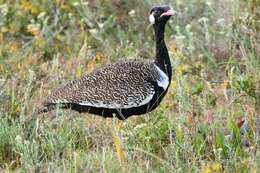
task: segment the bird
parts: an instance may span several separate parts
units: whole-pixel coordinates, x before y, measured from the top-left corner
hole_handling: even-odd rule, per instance
[[[37,110],[37,114],[40,114],[48,112],[58,108],[61,109],[70,109],[82,113],[86,112],[104,117],[116,117],[120,120],[124,120],[134,115],[141,115],[152,111],[159,105],[166,94],[170,85],[172,76],[172,68],[170,59],[164,37],[165,27],[168,20],[177,13],[168,5],[159,5],[152,8],[149,13],[149,21],[153,27],[155,36],[155,44],[156,52],[154,60],[140,59],[121,60],[117,62],[106,65],[86,75],[81,78],[70,81],[65,84],[60,86],[45,99]]]

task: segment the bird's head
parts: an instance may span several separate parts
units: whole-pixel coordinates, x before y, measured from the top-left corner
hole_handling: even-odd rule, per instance
[[[156,6],[152,8],[150,12],[149,19],[150,23],[154,25],[162,23],[163,24],[165,24],[170,18],[170,17],[175,15],[176,13],[172,8],[171,6],[166,5],[162,5],[160,6]]]

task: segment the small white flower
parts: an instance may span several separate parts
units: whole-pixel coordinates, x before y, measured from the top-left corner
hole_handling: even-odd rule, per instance
[[[194,46],[188,46],[187,49],[191,51],[194,51],[195,50]]]
[[[39,19],[43,19],[45,17],[46,13],[47,12],[42,12],[36,17]]]
[[[104,23],[98,23],[99,28],[102,29],[104,27]]]
[[[150,140],[152,138],[150,136],[146,136],[145,139]]]
[[[35,21],[36,20],[32,19],[31,18],[30,23],[34,24],[32,23],[35,23]]]
[[[189,25],[188,23],[185,27],[187,31],[190,31],[191,27],[190,23]]]
[[[23,141],[22,137],[19,135],[18,135],[15,137],[15,141],[18,143],[22,143]]]
[[[215,22],[218,24],[224,24],[225,20],[226,19],[222,18],[220,19],[219,19]]]
[[[33,34],[33,35],[37,35],[37,32],[38,34],[41,28],[41,25],[39,23],[33,24],[35,23],[27,25],[27,31]]]
[[[97,34],[98,32],[98,30],[94,28],[95,29],[91,29],[88,31],[92,34]]]
[[[89,3],[88,1],[84,1],[83,3],[82,1],[82,5],[86,6],[90,4]]]
[[[32,30],[33,31],[39,31],[41,26],[39,23],[35,23],[37,24],[29,24],[27,27],[27,28]]]
[[[223,150],[222,148],[217,148],[217,151],[221,153]]]
[[[8,5],[7,4],[4,4],[0,5],[0,11],[3,15],[3,16],[7,15],[7,14],[9,10]]]
[[[208,1],[205,3],[209,6],[211,6],[213,4],[209,1]]]
[[[127,13],[132,17],[134,17],[136,13],[134,9],[131,10]]]
[[[199,19],[198,22],[201,23],[205,23],[209,21],[209,19],[205,17],[203,17]]]
[[[75,2],[74,1],[73,6],[78,6],[79,4],[79,2]]]
[[[134,130],[140,129],[147,126],[147,124],[145,123],[141,123],[143,124],[139,124],[134,127]]]
[[[186,38],[186,36],[184,35],[183,35],[176,36],[176,39],[179,40],[185,40]]]
[[[24,145],[29,145],[30,143],[30,141],[26,140],[24,140]]]
[[[68,13],[68,17],[71,18],[73,17],[73,14],[72,13]]]

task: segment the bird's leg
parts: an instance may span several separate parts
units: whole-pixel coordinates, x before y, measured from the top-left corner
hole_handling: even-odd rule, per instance
[[[114,128],[113,129],[112,134],[115,146],[117,156],[120,161],[125,161],[126,158],[124,149],[121,139],[120,135],[120,131],[123,127],[123,121],[121,120],[116,120],[112,122],[114,122],[116,121],[116,126],[115,123],[112,124],[114,124]]]

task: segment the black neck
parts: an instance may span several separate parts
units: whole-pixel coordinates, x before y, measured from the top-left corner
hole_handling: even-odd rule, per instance
[[[169,78],[170,82],[171,81],[172,73],[172,69],[170,60],[168,52],[164,39],[165,24],[157,24],[159,25],[154,25],[155,36],[156,42],[156,55],[155,64],[165,73],[166,73]]]

